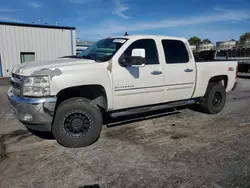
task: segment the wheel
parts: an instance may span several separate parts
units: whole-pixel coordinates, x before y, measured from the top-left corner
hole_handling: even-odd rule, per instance
[[[103,123],[102,116],[100,109],[94,104],[90,101],[86,99],[82,98],[71,98],[61,103],[58,107],[56,111],[54,122],[52,127],[52,131],[53,135],[59,144],[66,147],[71,147],[75,148],[80,147],[84,147],[92,144],[99,138]]]
[[[207,113],[212,114],[216,114],[220,112],[221,112],[225,105],[226,99],[226,94],[225,87],[222,85],[218,83],[209,83],[208,88],[204,97],[203,98],[200,102],[202,109]]]

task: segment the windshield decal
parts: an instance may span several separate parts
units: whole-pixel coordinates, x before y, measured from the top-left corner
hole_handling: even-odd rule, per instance
[[[116,39],[114,40],[112,41],[114,42],[119,43],[123,43],[127,40],[121,39]]]

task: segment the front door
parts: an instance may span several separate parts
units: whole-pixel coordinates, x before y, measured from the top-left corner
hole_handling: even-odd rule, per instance
[[[134,42],[126,49],[122,56],[131,56],[132,49],[141,48],[145,49],[145,58],[146,62],[145,66],[140,67],[136,67],[128,66],[130,67],[125,67],[119,64],[119,62],[113,62],[113,68],[112,72],[113,78],[114,105],[114,109],[120,109],[141,106],[158,103],[160,103],[163,101],[164,87],[164,76],[161,65],[159,61],[157,49],[155,41],[152,39],[142,39]]]
[[[166,73],[165,82],[166,86],[165,87],[165,95],[164,95],[166,102],[182,100],[191,98],[193,94],[196,80],[195,81],[196,74],[196,70],[195,63],[190,53],[192,53],[187,51],[187,45],[185,45],[184,41],[178,40],[162,40],[162,45],[164,50],[165,58],[164,68]]]

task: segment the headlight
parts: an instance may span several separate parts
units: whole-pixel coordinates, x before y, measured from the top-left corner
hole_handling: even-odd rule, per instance
[[[35,77],[25,77],[23,85],[23,95],[26,96],[33,96],[37,97],[42,96],[49,96],[50,94],[50,88],[49,77],[47,76],[37,76]]]

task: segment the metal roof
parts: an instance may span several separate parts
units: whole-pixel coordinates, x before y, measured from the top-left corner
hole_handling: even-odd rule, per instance
[[[48,25],[36,24],[25,23],[17,22],[8,22],[0,21],[0,25],[5,25],[16,26],[31,27],[44,28],[59,29],[75,30],[76,29],[75,27],[63,26]]]
[[[87,47],[91,45],[92,44],[76,44],[77,47]]]

